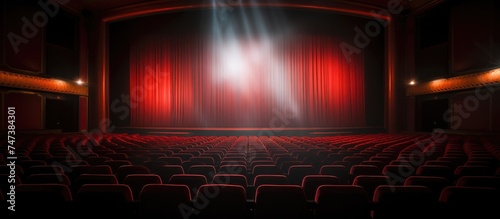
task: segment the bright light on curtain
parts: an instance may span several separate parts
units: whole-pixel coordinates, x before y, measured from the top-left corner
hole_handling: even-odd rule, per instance
[[[131,126],[138,127],[260,127],[264,128],[285,127],[363,127],[365,122],[364,71],[362,55],[353,56],[349,62],[345,59],[339,46],[340,41],[332,36],[276,36],[271,39],[260,37],[233,39],[217,44],[207,36],[167,35],[158,34],[140,38],[131,46],[130,69],[130,93],[134,103],[131,108]]]

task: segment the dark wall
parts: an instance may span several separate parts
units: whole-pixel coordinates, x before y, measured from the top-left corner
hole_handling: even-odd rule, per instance
[[[445,1],[439,5],[427,11],[416,15],[415,27],[416,31],[415,44],[415,77],[420,81],[427,81],[436,79],[456,76],[500,67],[500,25],[497,24],[500,20],[500,2],[495,0],[483,0],[479,1],[471,0],[458,0],[454,1]]]
[[[81,53],[80,25],[81,21],[78,10],[71,9],[57,1],[13,0],[0,1],[0,71],[29,75],[40,77],[57,78],[72,82],[79,78],[81,73],[81,65],[80,61]],[[38,90],[22,89],[24,90],[8,87],[0,87],[2,98],[5,106],[12,104],[18,106],[19,121],[16,121],[18,130],[45,129],[53,129],[50,113],[53,113],[54,109],[59,109],[46,101],[54,95],[65,95],[63,94],[39,92]],[[63,120],[72,120],[71,128],[64,128],[64,130],[76,131],[78,127],[79,112],[86,115],[86,104],[84,109],[77,104],[65,105],[59,116],[69,116]],[[1,112],[0,116],[5,117],[5,112]],[[79,96],[69,96],[74,99]],[[82,127],[86,127],[86,120]],[[5,129],[5,124],[0,127]]]
[[[126,126],[130,125],[129,110],[130,106],[126,97],[130,94],[129,87],[129,48],[136,38],[147,35],[160,33],[167,34],[194,34],[210,36],[212,25],[211,10],[192,11],[178,12],[139,18],[112,23],[109,27],[109,35],[110,43],[109,57],[110,87],[109,91],[110,118],[116,126]],[[286,37],[287,34],[318,35],[335,35],[347,43],[355,46],[354,41],[358,34],[357,29],[365,30],[365,26],[372,20],[357,17],[312,10],[284,9],[262,8],[257,15],[253,9],[234,9],[225,15],[230,22],[242,23],[246,20],[244,14],[255,19],[248,19],[250,29],[256,30],[259,23],[265,23],[269,34],[277,34]],[[365,110],[366,126],[375,126],[380,127],[384,126],[384,77],[385,51],[384,32],[382,27],[380,33],[375,36],[369,37],[369,42],[360,49],[360,53],[352,53],[353,56],[360,55],[365,57]],[[238,25],[235,32],[243,36],[252,35],[242,25]]]
[[[495,0],[458,0],[454,1],[448,0],[431,9],[412,15],[415,20],[407,22],[409,26],[414,25],[415,34],[405,36],[409,38],[415,37],[414,42],[405,45],[415,50],[413,56],[409,55],[408,65],[414,68],[407,71],[408,75],[415,77],[420,84],[433,80],[480,72],[500,67],[500,2]],[[425,112],[433,109],[433,104],[426,104],[426,101],[441,99],[447,99],[448,103],[445,117],[448,123],[448,128],[453,130],[474,131],[499,131],[500,111],[498,102],[500,97],[498,90],[490,87],[480,87],[482,94],[487,95],[487,98],[476,94],[476,89],[464,90],[420,96],[415,98],[407,97],[406,106],[409,110],[411,106],[416,111],[408,110],[402,113],[414,118],[415,130],[425,131],[424,121],[433,119],[424,116]],[[413,127],[406,128],[411,131]]]
[[[17,92],[2,92],[1,95],[4,106],[2,113],[2,118],[7,118],[7,107],[15,107],[15,130],[36,130],[43,129],[43,97],[40,95],[35,93]],[[6,130],[8,123],[2,123],[2,130]]]
[[[479,1],[467,0],[456,1],[451,13],[452,55],[451,61],[453,74],[458,75],[483,70],[500,67],[500,1],[494,0],[483,0]]]

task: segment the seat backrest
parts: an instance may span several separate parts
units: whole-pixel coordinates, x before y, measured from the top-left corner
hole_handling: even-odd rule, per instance
[[[212,184],[222,184],[237,185],[242,186],[245,190],[248,186],[248,182],[246,177],[244,176],[246,175],[236,174],[217,174],[213,177]]]
[[[32,174],[26,178],[27,179],[23,182],[26,184],[63,184],[67,186],[71,186],[71,183],[69,179],[65,174],[46,173],[44,174]]]
[[[72,183],[75,182],[78,177],[82,174],[113,174],[112,169],[107,165],[98,165],[94,166],[84,165],[77,165],[79,166],[74,166],[71,168],[71,172],[67,173]]]
[[[109,165],[112,170],[113,173],[117,173],[117,171],[120,166],[127,165],[132,165],[130,161],[126,160],[107,160],[109,161],[104,161],[104,165]]]
[[[442,177],[430,176],[409,176],[405,181],[404,185],[407,186],[424,186],[430,189],[433,194],[435,202],[436,201],[438,201],[441,193],[444,188],[451,185],[452,184],[450,180],[446,178]]]
[[[196,174],[174,174],[176,175],[172,175],[168,183],[171,184],[176,184],[187,185],[189,188],[193,197],[196,193],[197,190],[203,185],[208,184],[208,182],[205,176],[204,175]]]
[[[325,165],[320,168],[320,174],[323,175],[329,175],[336,176],[339,180],[341,184],[346,184],[350,183],[350,180],[349,171],[345,166],[341,165]]]
[[[403,185],[406,178],[408,178],[408,177],[416,174],[416,167],[411,165],[386,165],[382,171],[382,175],[387,176],[389,176],[394,185]]]
[[[318,204],[317,211],[317,218],[320,219],[334,218],[357,219],[371,219],[370,212],[371,210],[370,205],[370,201],[366,192],[362,187],[354,185],[323,185],[318,187],[314,201]]]
[[[150,169],[143,165],[124,165],[119,167],[116,173],[117,178],[120,183],[122,183],[126,176],[130,174],[151,174]]]
[[[302,185],[301,185],[305,193],[307,200],[314,200],[317,188],[322,185],[339,185],[340,183],[337,177],[328,175],[308,175],[303,178]]]
[[[458,179],[456,186],[469,187],[474,187],[491,188],[495,188],[500,190],[500,176],[463,176]]]
[[[64,174],[64,171],[62,167],[55,165],[36,165],[28,168],[25,172],[25,176],[28,176],[34,174]]]
[[[199,218],[218,218],[222,219],[247,218],[247,201],[246,192],[243,186],[222,184],[218,185],[214,184],[208,184],[206,185],[202,185],[198,190],[193,200],[193,207],[205,207],[199,210]]]
[[[300,186],[302,185],[302,181],[305,176],[310,175],[317,174],[315,168],[310,165],[294,165],[289,168],[288,173],[289,183]]]
[[[445,207],[445,215],[450,218],[466,218],[470,219],[477,218],[500,218],[500,211],[497,206],[500,206],[500,194],[497,189],[489,188],[470,187],[450,186],[443,189],[440,198],[440,202],[444,203]]]
[[[81,186],[76,195],[74,200],[77,214],[86,217],[94,217],[98,215],[110,217],[112,216],[117,217],[128,217],[133,214],[133,210],[132,206],[133,200],[133,195],[129,186],[122,184],[86,184]]]
[[[148,184],[162,184],[162,180],[161,180],[160,176],[159,176],[155,174],[130,174],[125,177],[125,178],[123,183],[127,185],[131,188],[133,194],[134,200],[138,200],[139,198],[140,193],[144,186]]]
[[[139,213],[145,217],[158,218],[171,218],[180,219],[184,218],[182,213],[179,209],[180,206],[184,209],[190,209],[193,207],[189,207],[191,200],[191,193],[188,186],[184,185],[168,184],[149,184],[145,185],[141,191],[139,198]]]
[[[306,217],[307,207],[305,194],[301,187],[296,185],[262,185],[257,188],[255,198],[255,214],[256,218],[276,218],[299,219],[303,219]]]
[[[182,166],[178,165],[162,165],[164,166],[159,166],[151,169],[151,173],[159,175],[161,178],[163,183],[168,183],[170,180],[171,176],[175,175],[176,174],[184,174],[185,172]]]
[[[194,165],[190,167],[187,172],[189,174],[197,174],[204,175],[207,179],[207,181],[211,182],[213,178],[213,177],[216,173],[216,170],[214,166],[212,165]]]
[[[463,176],[493,176],[495,171],[495,169],[489,166],[457,166],[454,172],[455,177],[458,178],[462,177]]]
[[[421,165],[423,166],[419,166],[416,172],[416,175],[425,176],[435,176],[442,177],[450,179],[453,175],[453,169],[447,166],[439,165]]]
[[[356,176],[363,175],[381,175],[381,171],[377,166],[371,165],[353,165],[350,169],[350,174],[352,178],[355,178]]]
[[[218,173],[225,174],[241,174],[246,175],[247,173],[247,167],[244,165],[224,165],[220,167]]]
[[[200,162],[206,165],[215,165],[215,162],[213,158],[211,157],[207,157],[202,156],[198,157],[195,157],[190,159],[190,161],[196,162]]]
[[[75,181],[72,185],[72,188],[75,195],[77,193],[81,186],[82,186],[86,184],[119,184],[118,180],[115,175],[111,174],[81,174]]]
[[[373,202],[376,207],[373,213],[373,219],[394,219],[401,218],[401,215],[405,215],[405,218],[412,219],[428,218],[433,216],[433,212],[435,212],[434,205],[435,201],[431,190],[424,186],[382,185],[376,188],[373,198]]]
[[[255,176],[260,175],[276,175],[280,174],[280,172],[278,168],[274,165],[262,165],[260,164],[253,167],[252,172]]]
[[[352,185],[356,185],[361,187],[364,188],[367,194],[369,199],[372,200],[375,191],[378,186],[385,185],[391,185],[391,178],[387,176],[377,176],[365,175],[361,175],[354,178]]]
[[[63,184],[23,184],[16,186],[16,198],[15,196],[16,215],[18,216],[27,217],[32,216],[35,211],[37,216],[45,217],[62,218],[70,214],[71,213],[70,209],[72,200],[72,195],[68,186]]]
[[[254,184],[255,188],[257,188],[261,185],[267,184],[276,185],[287,185],[288,183],[288,179],[286,175],[271,175],[264,174],[260,175],[257,175],[254,180]]]

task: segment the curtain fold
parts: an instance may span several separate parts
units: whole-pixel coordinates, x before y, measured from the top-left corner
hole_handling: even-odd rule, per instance
[[[139,38],[131,47],[130,64],[131,127],[260,127],[264,128],[295,127],[361,127],[365,126],[364,70],[363,55],[352,56],[349,63],[344,57],[339,45],[342,41],[332,36],[313,36],[301,35],[272,37],[272,40],[255,37],[227,40],[215,40],[208,36],[192,35],[157,34]]]

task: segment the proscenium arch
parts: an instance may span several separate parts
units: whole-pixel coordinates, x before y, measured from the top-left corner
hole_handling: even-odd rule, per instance
[[[395,66],[394,23],[390,22],[392,18],[390,14],[380,12],[388,9],[381,8],[355,3],[344,3],[334,2],[330,3],[322,2],[312,2],[308,3],[291,1],[277,2],[259,2],[240,0],[212,0],[217,1],[215,6],[212,1],[198,2],[184,1],[180,2],[172,1],[149,2],[130,5],[106,11],[98,15],[98,33],[99,39],[97,49],[97,73],[96,90],[97,119],[99,122],[94,125],[104,133],[109,131],[107,127],[112,126],[109,116],[109,87],[108,83],[109,79],[108,29],[108,25],[113,22],[145,16],[171,12],[207,9],[222,7],[257,7],[280,8],[290,8],[310,10],[328,11],[343,14],[372,19],[387,21],[389,25],[386,26],[385,31],[386,50],[385,59],[385,90],[386,94],[385,113],[385,128],[390,132],[394,131],[396,126],[395,121]],[[233,5],[238,2],[237,6]]]

